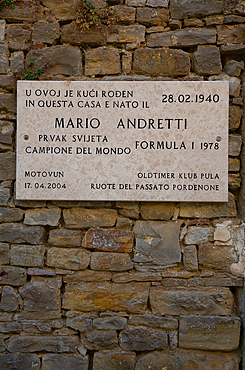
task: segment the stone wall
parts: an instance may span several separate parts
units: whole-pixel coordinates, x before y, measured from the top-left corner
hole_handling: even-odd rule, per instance
[[[125,4],[119,0],[92,0],[96,8],[111,7],[116,15],[116,23],[109,26],[92,27],[82,33],[76,25],[77,0],[22,0],[16,2],[13,8],[3,8],[0,13],[0,250],[0,369],[35,370],[127,370],[165,369],[184,370],[241,370],[241,345],[240,337],[244,255],[244,227],[237,212],[240,183],[241,122],[243,110],[242,87],[245,47],[245,6],[243,0],[126,0]],[[34,70],[50,63],[44,78],[59,80],[189,80],[228,80],[230,88],[229,203],[196,203],[21,201],[15,200],[15,170],[16,78],[31,63]]]

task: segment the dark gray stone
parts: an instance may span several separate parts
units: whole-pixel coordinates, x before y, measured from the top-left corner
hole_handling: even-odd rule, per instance
[[[20,286],[25,284],[26,280],[26,272],[23,268],[6,266],[0,266],[0,285],[7,285]]]
[[[5,73],[6,74],[8,70],[9,63],[8,62],[8,49],[7,45],[0,45],[0,72],[1,74]]]
[[[88,356],[71,355],[55,354],[47,354],[42,356],[42,370],[52,370],[50,369],[59,370],[88,370]]]
[[[7,224],[1,224],[0,227],[0,241],[4,242],[17,243],[39,244],[43,244],[45,240],[45,231],[43,227],[37,226],[28,226],[17,223],[11,223]]]
[[[194,71],[200,75],[206,76],[221,73],[222,69],[221,59],[220,54],[219,48],[215,46],[198,46],[197,50],[194,54]]]
[[[92,331],[85,332],[83,336],[83,344],[87,349],[91,350],[95,350],[112,349],[118,346],[118,340],[116,331],[110,331],[94,330],[90,330]]]
[[[2,188],[4,189],[0,189],[0,206],[7,206],[8,204],[8,202],[10,198],[10,189],[6,188]]]
[[[120,342],[120,346],[125,350],[148,351],[158,349],[165,349],[168,345],[168,341],[166,332],[159,330],[153,329],[149,329],[140,327],[138,328],[130,328],[126,330],[120,332],[119,338]]]
[[[40,368],[40,359],[34,354],[20,354],[22,353],[10,354],[6,353],[4,354],[0,354],[0,366],[1,370],[26,370],[30,369],[35,370],[39,370]]]
[[[0,153],[0,181],[10,180],[14,180],[15,178],[15,154],[13,153],[7,152],[9,153]]]
[[[223,0],[193,0],[189,1],[183,0],[171,0],[170,3],[170,11],[173,18],[177,19],[181,19],[189,17],[202,17],[213,14],[218,14],[222,13],[223,7]]]
[[[0,264],[6,265],[4,264],[9,264],[9,244],[5,243],[0,243]]]
[[[93,366],[93,370],[100,370],[104,369],[111,370],[119,369],[122,370],[133,370],[134,368],[136,358],[136,354],[134,352],[114,351],[110,351],[106,352],[96,352],[94,355]]]
[[[5,223],[12,222],[20,221],[23,219],[24,211],[20,209],[16,208],[0,208],[0,222],[7,222]]]
[[[125,317],[115,316],[110,316],[108,317],[103,317],[97,318],[93,320],[93,327],[94,329],[103,330],[122,330],[126,328],[127,324],[127,320]]]
[[[75,352],[76,348],[79,344],[79,338],[74,336],[19,336],[15,336],[7,340],[7,347],[9,352],[43,352],[41,351],[50,352],[56,352],[61,353],[63,352],[68,353]]]
[[[232,60],[227,63],[226,64],[224,68],[224,72],[231,76],[238,77],[240,76],[241,72],[244,68],[244,63],[243,61],[239,62],[234,60]]]
[[[2,310],[8,312],[13,312],[18,311],[19,308],[20,298],[19,294],[11,287],[7,286],[4,286],[2,290],[1,297],[0,306],[0,310]]]

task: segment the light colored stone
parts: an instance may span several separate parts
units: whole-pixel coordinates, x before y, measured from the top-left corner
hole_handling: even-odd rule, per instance
[[[167,8],[168,6],[169,0],[147,0],[146,6],[152,7],[154,8],[158,7],[161,8],[159,7]]]
[[[233,351],[239,347],[240,329],[240,318],[236,317],[221,317],[209,316],[205,317],[195,316],[180,316],[179,343],[179,348],[198,349],[216,351]]]
[[[185,246],[184,251],[183,260],[185,269],[191,271],[197,271],[198,269],[198,263],[196,246],[195,245],[191,245],[186,247]]]
[[[169,13],[167,9],[159,9],[161,8],[155,9],[149,8],[145,7],[147,8],[138,8],[137,11],[137,21],[147,27],[161,25],[166,24],[166,21],[167,23],[169,17]],[[157,0],[150,0],[152,1],[152,3]],[[160,0],[159,0],[157,1],[162,1]]]
[[[228,288],[197,288],[186,289],[181,288],[177,289],[167,289],[164,287],[152,287],[150,293],[150,304],[154,314],[163,315],[201,315],[213,315],[222,316],[231,314],[234,301],[232,294]]]
[[[90,259],[90,252],[83,249],[78,249],[72,248],[74,249],[64,248],[57,248],[53,247],[55,248],[49,248],[47,252],[47,260],[46,262],[47,266],[53,267],[57,267],[65,269],[75,270],[79,270],[84,269],[89,265]]]
[[[131,252],[134,244],[134,236],[131,231],[108,229],[90,229],[85,235],[83,243],[86,248],[98,250],[102,251],[119,252],[123,252],[127,253]]]
[[[193,226],[195,227],[190,227],[189,226],[188,231],[185,237],[185,244],[194,244],[198,245],[207,242],[211,236],[211,231],[212,231],[210,227],[199,227]]]
[[[10,144],[11,146],[13,138],[14,126],[13,122],[7,121],[3,120],[5,121],[0,121],[0,143],[6,144]]]
[[[73,230],[59,229],[51,229],[49,233],[49,237],[48,241],[50,245],[56,246],[67,247],[80,247],[82,239],[82,236],[80,231]]]
[[[218,226],[215,228],[214,235],[214,240],[218,240],[223,242],[227,242],[231,237],[231,235],[228,229],[224,226]]]
[[[187,4],[185,0],[171,0],[170,5],[170,11],[173,18],[177,19],[181,19],[191,17],[203,17],[209,15],[215,14],[219,14],[222,12],[223,8],[223,1],[221,0],[192,0],[191,2],[187,2]]]
[[[135,23],[136,10],[134,7],[121,5],[110,6],[110,10],[112,10],[116,16],[117,22],[118,22],[125,24]]]
[[[157,349],[163,349],[167,348],[168,343],[167,342],[167,335],[165,331],[155,329],[151,329],[140,327],[136,328],[129,328],[125,330],[120,332],[119,337],[120,344],[121,348],[125,350],[144,351],[149,351]]]
[[[44,263],[44,260],[45,246],[41,245],[30,246],[24,245],[13,245],[11,246],[10,255],[10,261],[11,265],[30,267],[42,267]]]
[[[146,2],[146,0],[126,0],[125,4],[131,6],[136,7],[141,6],[145,6]]]
[[[114,369],[127,370],[133,370],[135,365],[136,357],[136,356],[134,352],[118,351],[113,350],[115,351],[95,352],[93,362],[93,370],[97,370],[106,369],[110,370]]]
[[[107,41],[109,43],[117,44],[124,43],[133,43],[137,42],[140,43],[145,41],[145,27],[142,25],[122,26],[112,25],[109,30]]]
[[[215,46],[207,46],[203,45],[205,46],[198,46],[197,50],[194,54],[194,71],[199,74],[205,76],[211,75],[218,74],[222,71],[222,67],[220,53],[219,49]]]
[[[102,318],[102,317],[94,319],[93,322],[93,328],[99,330],[122,330],[126,328],[127,326],[127,319],[123,317],[117,316],[110,316],[108,317]]]
[[[230,76],[225,73],[222,72],[222,73],[216,76],[211,76],[207,79],[210,81],[219,81],[217,80],[224,81],[228,81],[229,83],[229,95],[232,97],[239,97],[240,93],[241,86],[241,82],[239,78]]]
[[[58,208],[51,208],[49,209],[39,209],[29,210],[25,212],[25,215],[24,224],[29,225],[43,225],[58,226],[59,221],[61,214],[61,210]]]
[[[229,147],[228,151],[230,156],[235,157],[235,156],[239,156],[241,150],[242,142],[242,137],[238,135],[229,135]]]
[[[39,21],[35,23],[34,22],[32,37],[32,42],[35,43],[39,43],[50,44],[52,45],[58,42],[60,35],[60,28],[59,23],[50,23],[43,21]]]
[[[71,208],[71,209],[63,211],[64,220],[67,228],[84,228],[103,227],[107,227],[114,226],[116,222],[117,215],[117,211],[113,210],[105,209],[89,209],[75,208]]]
[[[6,22],[4,19],[1,19],[0,22],[0,41],[1,43],[4,42],[5,38],[5,34]]]
[[[125,50],[124,52],[123,50],[122,59],[122,72],[125,74],[129,74],[131,73],[132,63],[132,54],[129,52]]]
[[[71,355],[51,354],[46,354],[42,356],[42,370],[49,370],[54,369],[65,370],[69,369],[70,370],[88,370],[88,356]]]
[[[61,2],[58,0],[43,0],[42,4],[47,8],[49,9],[52,15],[53,16],[60,21],[62,21],[73,20],[77,15],[76,13],[78,2],[77,0],[66,0],[65,2]]]
[[[8,62],[8,49],[7,45],[0,45],[0,74],[6,74],[8,70],[9,63]]]
[[[174,330],[178,329],[178,322],[176,319],[170,318],[166,318],[161,316],[151,315],[131,315],[128,321],[128,325],[133,326],[144,326],[157,329],[161,329],[169,331],[170,330]]]
[[[99,75],[114,74],[118,74],[121,72],[120,63],[120,57],[118,49],[111,47],[101,47],[85,51],[85,75],[88,76]]]
[[[123,311],[125,310],[130,313],[144,313],[147,303],[149,288],[149,283],[114,284],[105,282],[106,283],[84,283],[68,284],[63,299],[63,309],[73,309],[80,310],[84,312],[91,312],[111,310],[112,311]]]

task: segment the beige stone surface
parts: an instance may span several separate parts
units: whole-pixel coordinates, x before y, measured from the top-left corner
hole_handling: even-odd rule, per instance
[[[84,228],[103,227],[107,227],[114,226],[116,222],[117,216],[117,211],[108,209],[91,209],[91,210],[83,208],[71,208],[63,211],[64,220],[67,228]]]
[[[130,270],[133,268],[133,264],[128,253],[122,253],[100,252],[92,252],[91,257],[91,269],[94,270],[98,270],[119,271],[123,271]]]
[[[46,264],[51,267],[57,267],[65,269],[75,270],[79,270],[84,269],[89,265],[90,259],[90,252],[86,250],[82,249],[78,249],[72,248],[74,249],[64,248],[54,248],[56,247],[48,249],[47,254],[47,259]]]

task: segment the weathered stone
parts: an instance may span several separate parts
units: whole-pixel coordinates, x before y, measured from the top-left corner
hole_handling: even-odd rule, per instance
[[[120,57],[119,50],[115,48],[111,47],[101,47],[85,51],[85,75],[88,76],[98,75],[113,74],[118,74],[121,72],[120,61]]]
[[[242,16],[231,14],[233,15],[226,15],[224,18],[224,23],[227,24],[232,24],[243,23],[245,18],[244,16]]]
[[[128,24],[133,23],[135,22],[136,10],[134,7],[120,5],[117,5],[110,7],[110,9],[116,16],[117,22],[124,24]]]
[[[116,206],[119,210],[119,214],[123,216],[138,219],[139,217],[140,211],[139,206],[139,202],[123,201],[117,201],[116,204]],[[131,56],[133,55],[131,54],[130,54]]]
[[[8,121],[0,121],[0,143],[7,144],[12,144],[14,128],[14,124],[12,122]]]
[[[229,135],[229,142],[228,151],[229,155],[235,157],[235,156],[239,156],[241,150],[242,142],[242,137],[237,135]]]
[[[217,17],[212,17],[206,18],[204,19],[206,27],[213,26],[219,25],[224,23],[224,20],[223,16],[215,16]]]
[[[8,70],[9,63],[8,62],[8,49],[7,45],[0,45],[0,74],[6,74]]]
[[[70,370],[88,370],[88,356],[70,355],[47,354],[42,356],[42,370],[49,370],[54,369],[65,370],[69,369]]]
[[[50,352],[56,352],[61,353],[66,352],[68,353],[75,352],[78,345],[79,341],[78,337],[72,336],[30,336],[14,336],[7,341],[7,347],[9,352],[43,352],[41,351]]]
[[[183,260],[185,269],[190,271],[194,271],[198,270],[198,266],[197,253],[196,246],[192,245],[191,245],[184,248],[184,253]]]
[[[145,48],[143,49],[137,49],[134,54],[134,69],[135,73],[146,73],[155,76],[163,75],[164,76],[179,76],[188,74],[190,70],[190,59],[189,54],[181,50],[173,50],[161,48],[162,49],[153,49]]]
[[[237,158],[228,158],[228,164],[229,172],[236,172],[240,171],[240,160]]]
[[[50,245],[66,247],[79,247],[81,244],[82,238],[81,233],[80,231],[61,229],[54,229],[49,231],[49,237],[48,241]]]
[[[93,26],[83,32],[78,27],[75,22],[73,22],[66,25],[64,25],[61,29],[61,42],[64,43],[69,43],[73,45],[91,45],[96,46],[105,45],[107,37],[107,28],[106,26],[96,27],[98,26]]]
[[[230,267],[233,263],[237,262],[237,257],[233,248],[234,247],[226,246],[218,246],[211,244],[207,244],[199,247],[199,251],[198,255],[199,265],[209,269],[209,268],[226,271],[228,272],[230,271]]]
[[[80,271],[74,274],[64,277],[63,280],[66,283],[75,283],[83,281],[86,282],[106,281],[111,280],[112,276],[113,275],[109,272],[101,272],[89,270],[85,270],[87,271]]]
[[[141,6],[145,6],[146,2],[146,0],[126,0],[125,3],[127,5],[135,7]],[[166,0],[164,1],[168,1],[170,0]]]
[[[184,370],[198,369],[202,369],[209,370],[207,369],[224,370],[224,369],[231,370],[239,370],[240,357],[235,354],[214,354],[206,352],[200,351],[187,351],[176,349],[178,350],[166,352],[155,352],[149,353],[138,358],[136,365],[135,370],[143,370],[148,369],[161,370],[165,369]]]
[[[238,191],[241,185],[241,178],[239,174],[229,174],[228,181],[229,190],[233,192],[234,192]]]
[[[37,69],[39,68],[43,68],[44,65],[48,63],[48,73],[52,75],[67,75],[80,76],[82,73],[82,54],[79,48],[68,45],[59,45],[37,50],[32,50],[28,53],[26,57],[26,62],[29,66],[30,62],[34,62],[33,68]]]
[[[125,283],[135,281],[141,282],[144,281],[161,281],[162,277],[161,274],[148,272],[146,273],[139,273],[136,272],[132,273],[124,273],[114,274],[113,277],[113,282],[118,283]]]
[[[12,94],[0,93],[0,112],[3,112],[4,114],[8,113],[7,114],[6,118],[10,119],[9,114],[10,113],[16,113],[16,100],[14,95]],[[1,44],[0,46],[1,48]]]
[[[112,331],[92,330],[91,331],[85,332],[82,339],[83,340],[83,344],[87,349],[92,350],[101,350],[112,349],[118,346],[118,340],[116,331]]]
[[[223,45],[220,46],[221,54],[229,54],[234,53],[239,54],[243,54],[245,49],[245,44],[229,44],[231,43]]]
[[[24,201],[14,199],[14,204],[17,206],[24,208],[41,208],[46,207],[46,201],[37,200],[33,200],[27,201],[29,200],[22,200]]]
[[[60,310],[60,288],[62,283],[61,278],[33,277],[31,282],[20,289],[20,293],[24,301],[24,308],[22,312],[18,315],[18,319],[29,319],[29,320],[38,318],[43,319],[60,318],[61,315]]]
[[[11,248],[10,255],[10,259],[11,265],[30,267],[42,267],[44,263],[44,260],[45,246],[41,245],[30,246],[26,245],[12,245]]]
[[[0,19],[0,41],[1,43],[4,42],[5,38],[5,34],[6,22],[3,18],[1,21]]]
[[[204,22],[202,20],[195,18],[186,18],[188,19],[184,19],[183,26],[184,27],[204,27]]]
[[[23,51],[16,51],[11,54],[10,61],[10,68],[12,73],[15,74],[15,73],[20,74],[24,69],[24,55]]]
[[[1,11],[1,17],[5,19],[8,22],[31,22],[37,18],[41,20],[44,16],[42,7],[34,2],[29,0],[19,0],[19,1],[15,3],[13,7],[4,7]]]
[[[209,15],[222,13],[223,7],[223,1],[221,0],[192,0],[191,2],[187,2],[184,0],[171,0],[170,5],[170,11],[173,18],[181,19],[189,17],[203,17]]]
[[[231,105],[229,108],[229,129],[230,131],[234,131],[238,129],[240,125],[241,118],[243,113],[242,109],[238,106],[234,105]]]
[[[235,217],[237,214],[235,200],[235,198],[233,194],[229,193],[229,201],[225,203],[214,203],[216,204],[208,203],[180,203],[180,217],[200,218],[204,218],[227,217]]]
[[[133,264],[130,258],[129,254],[123,253],[100,252],[99,252],[93,252],[91,256],[91,269],[96,270],[120,271],[123,271],[128,270],[133,268]]]
[[[178,322],[176,319],[170,318],[166,318],[161,316],[151,315],[132,315],[134,316],[130,316],[128,321],[128,325],[137,326],[144,326],[158,329],[171,330],[177,330],[178,328]]]
[[[242,279],[226,273],[225,274],[217,273],[213,274],[212,272],[210,277],[195,277],[190,279],[182,278],[164,278],[162,281],[162,285],[169,288],[172,287],[181,287],[179,286],[188,287],[198,287],[202,286],[207,287],[211,287],[209,286],[216,287],[214,286],[222,287],[227,286],[225,287],[238,286],[243,286],[243,282]],[[207,274],[210,273],[208,270]]]
[[[170,220],[173,215],[175,207],[175,204],[170,202],[168,203],[162,202],[148,202],[146,203],[142,202],[140,208],[141,215],[142,219],[147,220]]]
[[[125,330],[120,332],[119,337],[120,345],[124,350],[147,351],[158,349],[163,349],[167,348],[168,344],[167,335],[165,331],[140,327],[138,328],[129,328]]]
[[[19,294],[11,287],[7,286],[4,286],[1,293],[0,309],[7,312],[14,312],[19,310],[19,305],[21,302]]]
[[[108,317],[100,317],[93,320],[93,328],[99,330],[122,330],[126,328],[127,326],[127,320],[125,317],[115,316],[110,316]]]
[[[221,72],[222,68],[220,53],[219,49],[215,46],[198,46],[197,50],[194,54],[194,71],[199,74],[205,76],[216,74],[218,74]]]
[[[240,76],[241,72],[244,68],[244,62],[239,62],[234,60],[230,60],[224,67],[224,72],[231,76],[238,77]]]
[[[72,20],[76,18],[77,16],[77,9],[78,1],[76,0],[68,0],[60,2],[59,0],[42,0],[42,4],[49,9],[51,13],[57,20],[62,21]]]
[[[134,352],[116,351],[108,351],[106,352],[97,352],[94,354],[93,365],[93,370],[97,370],[106,369],[110,370],[114,369],[127,370],[133,370],[134,368],[135,363],[136,359],[136,355]]]
[[[49,248],[47,252],[47,258],[46,265],[52,267],[56,267],[73,270],[79,270],[84,269],[89,265],[91,253],[89,251],[82,249],[78,249],[72,248],[74,249],[64,248],[57,248],[53,247],[55,248]]]
[[[168,32],[150,34],[147,38],[147,47],[187,47],[200,45],[207,44],[214,44],[216,41],[216,34],[215,30],[211,29],[198,29],[192,28],[194,29],[186,29]]]
[[[85,283],[69,284],[67,285],[63,300],[63,309],[70,309],[81,310],[85,312],[92,312],[109,310],[114,311],[123,311],[125,310],[130,313],[144,313],[147,303],[149,288],[149,283],[114,284],[105,282],[106,283]]]
[[[17,243],[39,244],[43,244],[45,240],[45,231],[43,227],[37,226],[28,226],[17,223],[12,223],[8,224],[1,224],[0,227],[0,241],[4,242]]]
[[[192,226],[194,227],[189,227],[187,233],[185,237],[185,244],[194,244],[198,245],[207,242],[211,236],[211,231],[212,231],[210,227],[202,227]]]
[[[38,209],[28,210],[25,213],[24,224],[29,225],[41,225],[58,226],[59,221],[61,214],[61,210],[58,208],[46,208],[42,209]]]
[[[85,234],[84,245],[87,248],[103,251],[118,252],[123,252],[127,253],[131,252],[134,244],[134,237],[132,232],[124,230],[104,229],[91,229]]]
[[[170,221],[165,223],[161,222],[147,221],[137,221],[134,227],[134,231],[136,235],[136,243],[134,257],[134,262],[140,262],[149,263],[152,265],[167,265],[182,261],[181,260],[181,254],[179,242],[180,222],[174,222]]]
[[[6,38],[9,44],[9,47],[11,51],[20,50],[24,51],[29,49],[30,48],[31,40],[31,29],[29,25],[15,24],[11,24],[6,26]]]
[[[92,324],[93,314],[85,314],[77,316],[74,317],[74,313],[72,312],[67,314],[68,318],[67,316],[66,324],[67,326],[79,331],[84,332],[82,331],[92,330]]]
[[[167,315],[212,315],[230,315],[233,307],[233,296],[228,288],[214,288],[186,289],[181,288],[172,290],[168,290],[163,287],[152,287],[150,291],[150,304],[154,314]]]
[[[20,333],[22,329],[21,324],[17,322],[13,321],[13,322],[0,323],[0,333],[5,333],[3,334],[12,333]]]
[[[239,347],[240,329],[240,318],[236,317],[220,317],[210,316],[206,317],[194,316],[180,316],[179,343],[179,348],[187,348],[207,350],[218,351],[233,351]]]
[[[8,153],[0,153],[0,179],[1,181],[10,180],[14,180],[15,178],[15,154],[13,153]]]
[[[26,271],[22,268],[6,266],[0,266],[0,285],[5,285],[20,286],[26,283]]]
[[[125,50],[124,50],[121,57],[122,61],[121,63],[122,65],[122,73],[127,74],[129,74],[131,72],[132,64],[132,54],[129,52]],[[137,216],[134,218],[138,218],[138,214]]]
[[[111,227],[115,225],[117,217],[117,211],[110,209],[91,209],[75,208],[71,208],[63,211],[64,220],[67,228],[86,228],[107,227]]]
[[[240,24],[238,25],[234,25],[230,26],[226,25],[221,25],[217,26],[217,34],[218,38],[217,40],[217,44],[228,44],[226,43],[235,44],[241,44],[245,42],[245,26],[244,24]]]
[[[60,34],[60,28],[59,23],[50,23],[43,21],[39,21],[35,23],[33,27],[32,40],[33,43],[38,43],[51,44],[51,45],[55,44],[59,40]]]
[[[145,26],[141,25],[124,26],[114,25],[109,28],[107,42],[110,43],[118,44],[123,43],[136,43],[134,42],[140,43],[145,41]]]
[[[8,264],[9,262],[9,244],[4,243],[0,243],[0,264]]]
[[[27,275],[34,276],[56,276],[56,273],[54,271],[50,270],[34,268],[29,268],[27,271]]]
[[[169,13],[167,9],[159,9],[161,8],[156,9],[146,8],[148,7],[144,8],[137,8],[137,22],[142,24],[148,27],[156,25],[161,25],[165,24],[168,20],[169,16]]]
[[[0,206],[5,206],[5,207],[7,206],[10,199],[10,189],[4,188],[2,189],[0,189]]]
[[[0,354],[0,366],[1,370],[13,370],[11,369],[25,370],[30,369],[35,370],[39,370],[40,368],[40,360],[37,355],[16,353],[15,354],[3,353],[5,354]]]
[[[208,81],[228,81],[229,83],[229,95],[233,97],[239,97],[240,93],[241,85],[240,79],[236,77],[232,77],[228,75],[225,73],[221,73],[220,75],[214,76],[209,77]]]
[[[154,8],[158,7],[161,8],[159,7],[167,8],[168,6],[169,0],[147,0],[146,6],[152,7]]]
[[[23,219],[24,211],[20,209],[16,208],[0,208],[0,222],[13,222],[20,221]]]
[[[12,91],[14,90],[16,86],[16,82],[14,80],[12,75],[0,75],[0,87],[6,89],[8,91]]]

